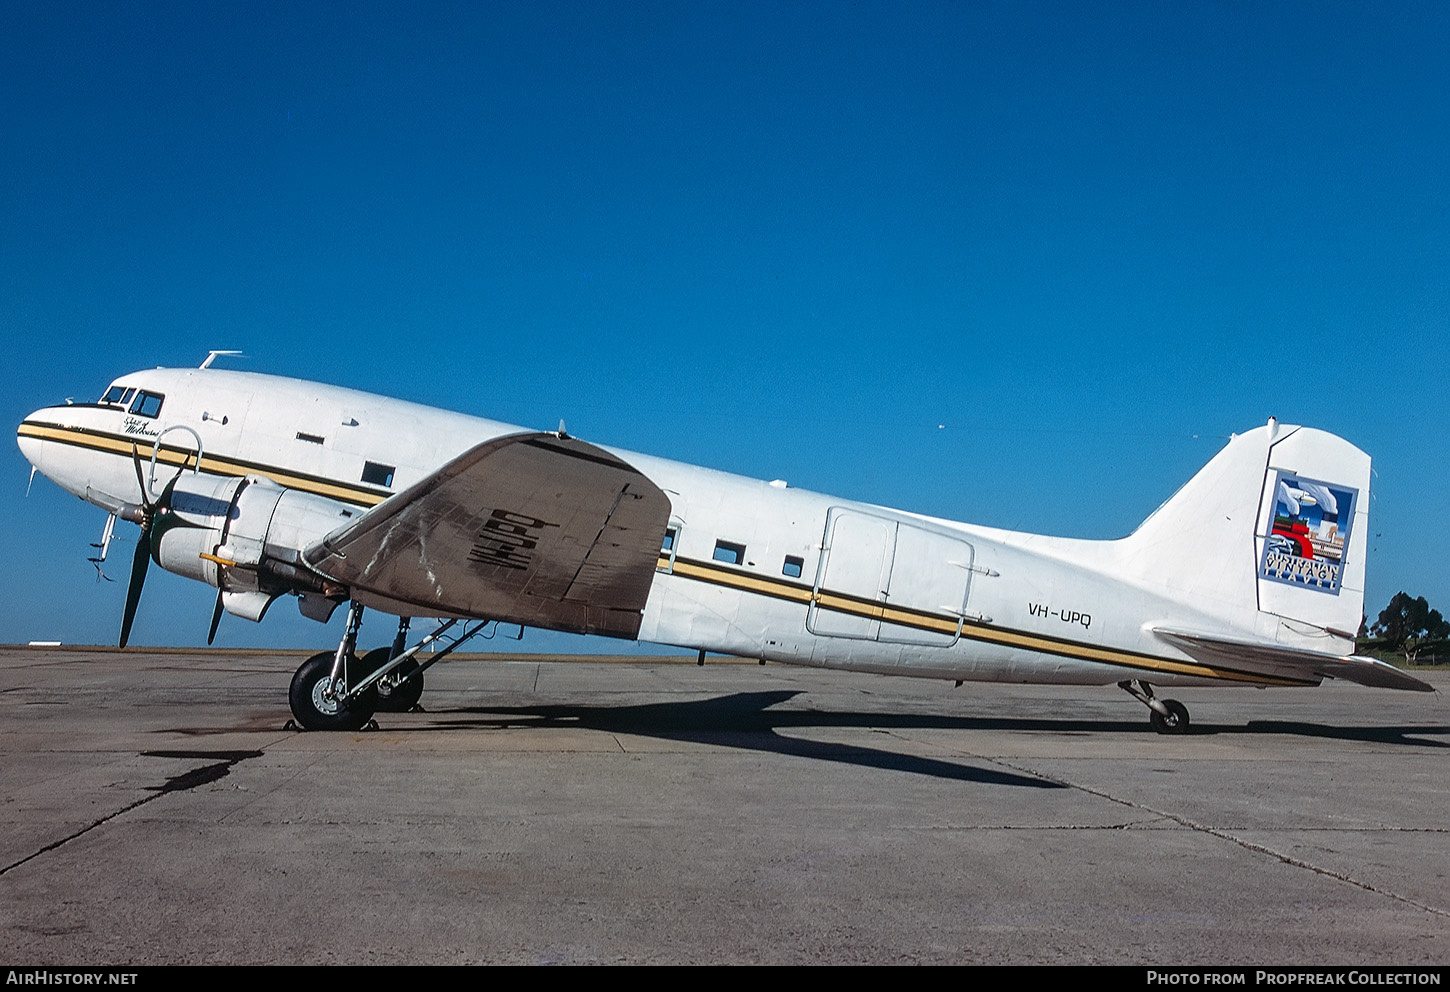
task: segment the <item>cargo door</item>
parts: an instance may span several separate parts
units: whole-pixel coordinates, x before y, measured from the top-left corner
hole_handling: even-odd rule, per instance
[[[959,636],[969,590],[974,548],[960,537],[911,523],[848,508],[833,508],[828,514],[822,557],[806,627],[814,634],[934,646],[951,646]]]
[[[949,646],[958,640],[968,593],[974,549],[970,544],[957,537],[902,522],[898,526],[885,610],[879,640],[937,646]]]
[[[818,635],[876,640],[879,636],[882,610],[888,594],[891,559],[896,544],[896,521],[842,508],[832,508],[828,513],[821,563],[807,620],[807,630]]]

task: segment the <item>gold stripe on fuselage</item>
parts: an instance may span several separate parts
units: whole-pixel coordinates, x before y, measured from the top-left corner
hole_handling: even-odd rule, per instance
[[[849,615],[947,635],[959,634],[962,639],[1140,670],[1247,683],[1288,686],[1314,686],[1314,681],[1285,678],[1081,643],[1064,639],[988,625],[975,620],[896,606],[776,579],[748,575],[704,561],[661,555],[657,567],[682,577],[798,603]]]
[[[247,475],[260,475],[289,488],[324,496],[361,506],[373,506],[387,498],[390,494],[314,476],[289,471],[278,467],[203,453],[198,467],[195,450],[162,444],[155,456],[159,464],[188,468],[195,466],[201,471],[224,477],[241,477]],[[153,441],[142,438],[116,435],[92,429],[26,421],[20,425],[17,435],[131,458],[133,444],[141,457],[149,461],[157,447]]]
[[[949,615],[895,606],[774,578],[749,575],[710,562],[660,555],[658,568],[688,579],[850,615],[985,643],[1132,669],[1239,682],[1288,686],[1313,686],[1317,682],[1278,677],[1102,647],[995,626]],[[365,507],[377,506],[389,493],[247,461],[202,454],[199,471],[230,477],[258,474],[284,486]],[[25,420],[19,427],[17,435],[131,458],[133,444],[140,456],[149,460],[155,448],[153,441],[88,429]],[[195,450],[161,445],[155,459],[159,464],[190,468],[196,461]]]

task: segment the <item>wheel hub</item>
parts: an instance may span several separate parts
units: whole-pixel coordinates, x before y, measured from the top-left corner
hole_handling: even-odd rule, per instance
[[[313,704],[319,713],[330,716],[335,716],[341,711],[341,705],[331,691],[331,681],[330,677],[324,677],[314,684],[311,694]]]

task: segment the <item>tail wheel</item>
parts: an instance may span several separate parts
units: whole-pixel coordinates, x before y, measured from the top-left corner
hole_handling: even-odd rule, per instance
[[[289,692],[289,700],[292,712],[299,726],[306,730],[356,731],[365,726],[371,718],[378,705],[377,695],[374,687],[370,687],[357,697],[343,704],[332,698],[326,691],[334,662],[334,652],[326,651],[312,656],[299,667],[292,680]],[[349,656],[347,660],[347,672],[350,677],[360,677],[361,671],[356,658]]]
[[[377,710],[381,712],[408,712],[419,703],[424,687],[424,681],[417,662],[410,658],[376,684],[377,696]],[[366,675],[378,670],[391,659],[391,648],[384,647],[368,652],[359,659],[358,669]]]
[[[1150,722],[1154,730],[1162,734],[1188,734],[1190,723],[1188,709],[1177,700],[1167,699],[1161,701],[1163,705],[1170,713],[1166,716],[1155,710],[1150,709]]]

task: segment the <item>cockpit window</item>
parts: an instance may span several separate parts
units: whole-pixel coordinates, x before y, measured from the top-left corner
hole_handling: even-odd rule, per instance
[[[135,387],[127,387],[120,384],[113,384],[106,392],[100,400],[101,404],[124,406],[128,405],[137,391]]]
[[[130,408],[130,412],[135,415],[153,418],[159,414],[164,397],[160,394],[156,394],[141,390]]]

